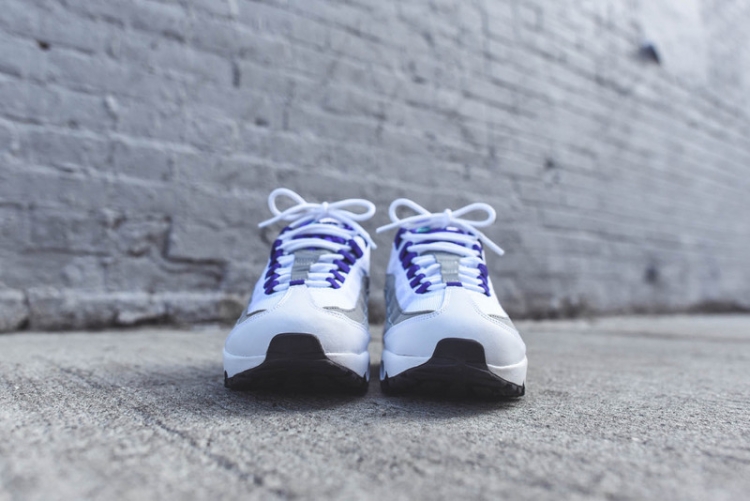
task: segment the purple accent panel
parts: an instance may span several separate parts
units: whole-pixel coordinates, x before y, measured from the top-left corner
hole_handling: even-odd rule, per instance
[[[428,291],[426,290],[432,285],[430,281],[423,283],[415,292],[418,294],[422,294]]]
[[[481,252],[482,250],[482,248],[480,244],[476,244],[472,246],[472,249],[478,251],[476,252]]]
[[[394,239],[394,245],[397,249],[400,247],[403,240],[403,235],[406,231],[406,230],[402,228],[398,230]]]
[[[272,276],[264,283],[263,287],[267,289],[267,288],[272,287],[278,284],[278,281],[276,281],[277,276]]]
[[[356,261],[356,257],[348,251],[343,250],[339,252],[339,253],[344,256],[346,262],[350,264],[354,264]]]
[[[420,268],[418,265],[413,265],[407,269],[407,278],[412,279]]]
[[[452,282],[447,282],[446,285],[448,287],[461,287],[464,285],[460,282],[454,281]]]
[[[332,270],[332,273],[336,279],[337,280],[342,283],[345,281],[345,277],[342,275],[336,270]]]
[[[480,272],[478,276],[481,282],[480,286],[484,291],[485,295],[490,296],[489,282],[489,274],[488,269],[485,264],[480,263],[477,268]]]
[[[411,266],[411,260],[417,257],[417,253],[413,252],[408,252],[405,247],[399,255],[403,268],[406,269]]]
[[[297,235],[292,239],[315,238],[332,242],[340,244],[345,244],[346,240],[340,237],[331,236],[327,235],[322,235],[314,233],[305,233]]]
[[[334,260],[333,263],[337,265],[339,269],[345,273],[348,273],[350,270],[350,266],[345,262],[341,260]]]
[[[275,275],[275,271],[282,266],[278,263],[273,263],[269,268],[265,276],[266,279],[272,277],[270,276]]]
[[[279,250],[278,248],[282,243],[281,239],[276,239],[272,245],[271,250],[271,260],[274,261],[281,255],[283,254],[283,251]]]
[[[296,279],[298,280],[294,280],[290,281],[290,286],[302,285],[306,282],[305,281],[304,279]]]
[[[413,288],[418,287],[416,286],[420,284],[421,280],[425,278],[425,274],[419,274],[411,280],[410,285]]]
[[[347,242],[351,249],[353,254],[358,258],[359,258],[363,257],[364,253],[355,240],[352,239]]]
[[[266,294],[270,294],[274,292],[274,290],[273,290],[275,286],[279,285],[279,281],[274,280],[272,282],[264,284],[264,287]]]
[[[334,278],[329,277],[329,278],[325,279],[331,284],[332,288],[336,289],[340,288],[340,286],[336,281]]]

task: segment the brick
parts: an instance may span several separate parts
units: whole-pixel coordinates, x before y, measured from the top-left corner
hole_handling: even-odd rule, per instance
[[[109,161],[111,147],[107,139],[94,137],[88,134],[74,131],[36,127],[21,131],[20,148],[20,154],[28,158],[30,162],[37,165],[54,166],[66,171],[73,172],[88,168],[107,170]]]
[[[34,249],[63,252],[104,253],[106,248],[106,223],[95,215],[82,213],[76,214],[72,213],[62,214],[60,212],[41,209],[31,211],[30,221],[31,227],[30,246]]]
[[[0,74],[4,74],[36,81],[43,81],[47,79],[48,57],[48,53],[40,49],[36,41],[29,38],[17,38],[0,31]]]
[[[28,321],[29,317],[29,311],[25,294],[17,290],[8,290],[0,289],[0,333],[12,331],[24,327]]]
[[[30,233],[29,227],[28,214],[21,206],[7,205],[0,202],[0,239],[3,243],[3,249],[20,252],[27,247]]]
[[[166,38],[181,41],[186,41],[191,25],[190,19],[186,10],[182,5],[175,3],[166,4],[148,0],[137,3],[137,8],[129,9],[129,23],[133,28],[157,34]]]
[[[169,152],[165,152],[163,148],[147,144],[141,144],[131,141],[116,141],[111,146],[111,157],[112,168],[117,174],[143,179],[149,179],[165,181],[170,180],[173,174],[173,162]]]

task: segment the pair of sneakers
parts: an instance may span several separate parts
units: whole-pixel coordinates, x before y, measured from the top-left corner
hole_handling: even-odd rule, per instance
[[[322,385],[365,392],[370,378],[368,305],[370,255],[376,244],[359,223],[374,216],[375,204],[363,199],[351,199],[330,203],[309,203],[293,191],[280,187],[269,194],[268,205],[274,217],[259,224],[263,227],[282,221],[288,223],[272,245],[270,259],[254,289],[251,301],[226,340],[224,351],[225,386],[234,389],[271,388],[288,384]],[[499,254],[504,252],[478,229],[492,224],[497,216],[491,206],[477,202],[454,212],[431,213],[411,200],[397,199],[389,206],[390,223],[376,231],[397,229],[388,266],[385,289],[386,311],[380,379],[383,392],[394,393],[416,390],[445,390],[492,397],[523,396],[527,365],[524,342],[495,295],[485,261],[485,247]],[[297,204],[280,211],[276,202],[283,195]],[[472,212],[483,212],[486,217],[480,221],[461,218]],[[417,214],[399,220],[397,212],[406,207]]]

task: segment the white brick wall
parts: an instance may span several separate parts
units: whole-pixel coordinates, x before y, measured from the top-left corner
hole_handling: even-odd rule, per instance
[[[185,322],[234,318],[266,259],[271,236],[255,227],[266,216],[265,197],[271,188],[284,185],[316,200],[361,196],[373,199],[382,209],[370,229],[385,221],[388,201],[406,195],[435,210],[483,199],[497,207],[500,222],[487,233],[508,251],[505,258],[490,257],[491,271],[506,308],[518,316],[750,307],[750,31],[750,3],[740,0],[672,0],[655,3],[620,0],[479,0],[475,1],[315,0],[0,0],[0,328],[76,328],[155,321]],[[382,236],[374,267],[374,312],[380,311],[382,278],[390,241]],[[637,57],[643,42],[655,44],[661,65]]]

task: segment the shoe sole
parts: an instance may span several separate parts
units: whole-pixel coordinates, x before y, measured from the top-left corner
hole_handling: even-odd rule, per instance
[[[368,379],[343,366],[332,361],[326,355],[318,338],[310,334],[285,333],[274,336],[270,341],[264,362],[258,366],[229,377],[225,371],[225,387],[234,390],[264,390],[341,391],[357,394],[366,393],[368,386]]]
[[[520,385],[507,381],[491,372],[487,365],[484,348],[481,343],[473,340],[453,338],[439,340],[431,357],[427,362],[404,371],[395,376],[389,376],[384,373],[381,379],[381,388],[385,394],[399,394],[415,392],[421,393],[489,398],[505,398],[520,397],[525,394],[525,384]]]

